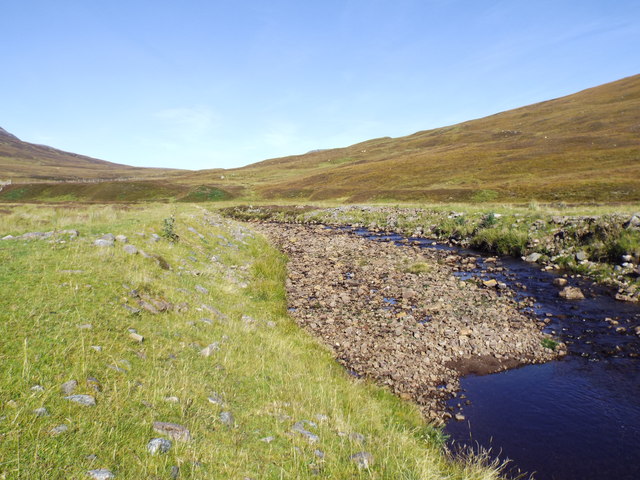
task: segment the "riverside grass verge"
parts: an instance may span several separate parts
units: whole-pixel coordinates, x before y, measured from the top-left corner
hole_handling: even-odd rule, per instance
[[[38,231],[54,231],[49,238],[0,240],[0,363],[0,479],[87,478],[89,470],[108,469],[119,479],[160,478],[200,479],[291,478],[453,479],[498,479],[499,466],[483,466],[477,456],[452,458],[444,451],[441,432],[425,424],[416,407],[365,381],[351,378],[314,339],[299,329],[287,315],[285,293],[286,259],[257,234],[235,223],[189,204],[133,206],[4,206],[0,218],[0,237]],[[191,441],[174,441],[167,454],[151,455],[146,447],[151,439],[164,436],[153,431],[155,421],[176,423],[190,429]],[[95,397],[96,406],[83,406],[67,400],[61,386],[72,380],[78,383],[72,393]],[[128,236],[128,243],[115,241],[113,246],[96,247],[95,240],[108,233]],[[160,237],[165,219],[173,217],[174,242]],[[370,454],[374,462],[363,469],[350,458],[363,451]],[[314,444],[292,427],[304,419],[306,429],[319,437]],[[126,253],[124,245],[135,245],[139,254]],[[77,229],[79,236],[54,232]],[[214,344],[207,357],[201,351]]]
[[[640,205],[627,205],[616,211],[616,206],[592,207],[584,206],[571,208],[561,205],[554,208],[545,207],[533,202],[527,206],[487,205],[480,206],[464,204],[447,205],[397,206],[384,205],[368,206],[357,205],[330,207],[285,205],[281,206],[230,206],[220,209],[222,214],[242,221],[268,221],[360,227],[376,231],[396,232],[409,237],[414,236],[443,240],[462,247],[470,247],[493,254],[521,257],[539,264],[542,268],[568,274],[584,276],[615,289],[616,299],[628,301],[640,301]]]

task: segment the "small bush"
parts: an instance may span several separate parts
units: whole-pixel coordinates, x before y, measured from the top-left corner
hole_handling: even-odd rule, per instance
[[[163,228],[161,236],[166,239],[173,243],[177,242],[179,240],[179,236],[175,233],[174,229],[175,225],[175,218],[172,216],[163,219]]]
[[[557,348],[558,344],[559,343],[550,338],[543,338],[541,342],[542,346],[553,351]]]

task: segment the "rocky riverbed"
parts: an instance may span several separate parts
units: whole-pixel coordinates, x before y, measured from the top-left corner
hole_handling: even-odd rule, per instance
[[[452,273],[476,265],[474,256],[453,256],[444,251],[420,249],[409,244],[399,247],[389,243],[371,242],[351,234],[317,225],[263,224],[255,226],[289,256],[287,288],[290,313],[301,326],[325,343],[342,365],[353,375],[366,377],[386,386],[399,396],[417,403],[426,417],[436,422],[444,421],[452,416],[444,402],[458,391],[460,376],[470,373],[492,373],[525,364],[546,362],[564,354],[564,347],[542,332],[542,324],[521,312],[506,285],[493,281],[458,278]]]

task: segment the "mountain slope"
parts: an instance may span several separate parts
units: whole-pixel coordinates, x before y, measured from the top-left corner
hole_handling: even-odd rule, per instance
[[[43,181],[58,180],[135,178],[150,178],[177,171],[173,169],[160,169],[133,167],[109,162],[77,154],[62,151],[51,147],[24,142],[0,127],[0,180],[29,181],[38,180]]]
[[[420,132],[401,138],[381,138],[346,147],[269,160],[224,173],[227,183],[238,183],[254,188],[256,196],[269,199],[294,198],[313,200],[336,199],[350,201],[388,200],[417,201],[547,200],[580,201],[639,201],[640,195],[640,74],[571,95],[451,126]],[[218,170],[210,172],[212,177],[221,175]],[[201,181],[204,171],[198,174]]]

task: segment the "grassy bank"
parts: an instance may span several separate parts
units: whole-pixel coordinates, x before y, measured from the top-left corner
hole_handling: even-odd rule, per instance
[[[475,461],[452,461],[443,453],[440,433],[425,424],[413,406],[364,381],[351,378],[314,339],[298,329],[287,315],[284,288],[286,259],[251,231],[190,204],[167,206],[111,206],[67,207],[3,206],[0,216],[0,237],[35,232],[55,232],[42,238],[0,240],[0,337],[0,479],[86,478],[89,470],[108,469],[118,478],[287,478],[496,479],[496,470],[479,467]],[[151,438],[171,438],[152,429],[154,421],[177,423],[189,430],[191,441],[173,441],[168,453],[153,455],[146,448]],[[106,233],[128,236],[128,241],[100,247],[93,242]],[[84,406],[64,397],[90,394],[96,405]],[[357,466],[367,452],[373,464]],[[137,254],[125,252],[126,245],[137,247]],[[305,421],[303,430],[295,428],[296,422]]]
[[[224,214],[242,220],[264,220],[299,223],[319,223],[331,225],[348,225],[376,230],[393,231],[409,236],[420,236],[444,240],[466,247],[470,247],[494,254],[528,258],[543,268],[587,276],[596,281],[617,288],[620,300],[638,301],[640,292],[639,268],[640,258],[640,214],[634,215],[640,208],[629,205],[619,209],[612,207],[579,207],[569,208],[563,205],[544,207],[534,202],[526,206],[514,207],[497,205],[483,206],[458,204],[422,207],[362,206],[349,206],[326,208],[286,206],[230,207],[222,210]]]

